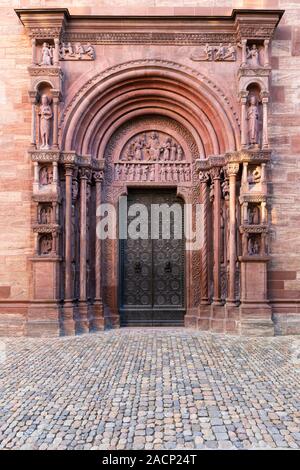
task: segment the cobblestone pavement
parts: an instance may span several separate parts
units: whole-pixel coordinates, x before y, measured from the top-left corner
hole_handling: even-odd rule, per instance
[[[300,448],[300,363],[299,358],[300,340],[295,337],[259,338],[237,338],[185,329],[160,328],[156,329],[122,329],[72,338],[32,339],[25,338],[0,340],[0,449],[124,449],[265,448]]]

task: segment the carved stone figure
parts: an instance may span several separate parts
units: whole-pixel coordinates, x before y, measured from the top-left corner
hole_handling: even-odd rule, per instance
[[[155,179],[155,166],[153,165],[151,165],[149,173],[149,179],[150,181],[154,181]]]
[[[134,165],[130,165],[128,171],[128,177],[129,181],[133,181],[134,179]]]
[[[91,43],[86,43],[88,44],[84,45],[80,43],[76,43],[74,47],[73,46],[70,42],[68,44],[64,43],[61,44],[60,49],[60,59],[63,60],[94,60],[95,58],[95,50]]]
[[[171,141],[171,139],[169,138],[167,138],[165,143],[163,147],[163,159],[165,160],[169,160],[170,158]]]
[[[259,243],[257,239],[258,238],[253,239],[250,237],[248,241],[248,254],[251,255],[255,255],[259,254],[259,250],[260,248]]]
[[[214,53],[214,47],[210,45],[207,43],[205,47],[205,51],[207,60],[211,61],[212,59],[213,61]]]
[[[77,180],[73,180],[72,183],[72,198],[73,202],[75,202],[78,196],[78,182]]]
[[[52,251],[53,240],[51,235],[43,235],[40,240],[40,254],[43,255],[49,255]]]
[[[130,139],[122,150],[119,159],[125,161],[135,160],[152,161],[161,161],[159,160],[171,161],[184,160],[184,153],[182,148],[174,138],[162,132],[152,131],[147,131],[135,136]]]
[[[138,181],[140,181],[141,175],[141,166],[139,163],[137,166],[136,164],[135,171],[135,179]]]
[[[41,186],[45,186],[52,183],[53,176],[52,171],[52,170],[46,166],[45,166],[41,168],[39,176],[39,182]]]
[[[167,181],[166,180],[166,169],[165,165],[161,165],[160,170],[160,180],[163,182]]]
[[[224,43],[220,43],[220,45],[215,49],[216,51],[215,56],[215,61],[224,60],[226,52],[226,47],[222,44]]]
[[[170,159],[171,161],[175,161],[177,157],[177,146],[175,142],[173,141],[171,144],[170,155]]]
[[[256,45],[254,43],[251,48],[247,48],[247,62],[250,66],[255,67],[256,67],[260,66],[259,61],[259,53]]]
[[[224,60],[228,59],[231,60],[235,61],[237,57],[237,50],[236,46],[235,46],[230,43],[229,44],[224,55]]]
[[[142,150],[143,146],[142,145],[141,140],[140,140],[136,142],[134,149],[134,159],[137,160],[142,160]]]
[[[260,183],[261,179],[261,170],[260,166],[257,166],[251,171],[248,177],[248,182],[251,184],[256,184]]]
[[[52,210],[51,207],[42,207],[40,211],[40,223],[43,224],[47,224],[51,223]]]
[[[256,97],[251,95],[250,99],[250,103],[247,112],[248,127],[249,141],[250,145],[257,145],[258,143],[258,124],[259,114]]]
[[[49,44],[45,42],[42,47],[42,55],[40,65],[43,66],[50,66],[52,65],[53,55],[53,48],[49,46]]]
[[[184,182],[184,170],[182,164],[180,164],[179,168],[178,172],[179,170],[179,180],[180,182]]]
[[[184,170],[185,176],[185,180],[186,182],[190,181],[190,172],[189,165],[186,165]]]
[[[45,150],[49,149],[50,132],[52,116],[53,116],[52,110],[50,105],[50,101],[49,97],[45,94],[43,94],[41,99],[41,103],[39,115],[40,115],[40,127],[41,143],[40,148]]]
[[[178,160],[183,160],[183,158],[184,156],[182,147],[178,144],[177,147],[177,156]]]
[[[257,206],[253,207],[255,208],[250,208],[248,214],[248,220],[250,224],[259,224],[259,210]]]
[[[148,173],[148,165],[143,165],[142,170],[142,181],[147,181]]]

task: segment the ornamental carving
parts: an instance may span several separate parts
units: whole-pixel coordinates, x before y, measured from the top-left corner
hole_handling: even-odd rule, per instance
[[[95,44],[159,44],[188,45],[196,45],[210,43],[235,43],[236,39],[236,35],[233,33],[188,33],[140,32],[119,32],[77,33],[66,33],[63,38],[66,43],[79,41],[83,43],[88,42]]]
[[[64,41],[60,46],[59,52],[59,56],[60,60],[66,61],[83,60],[95,60],[95,50],[89,41],[86,45],[79,43],[72,44],[71,42],[65,43]]]
[[[125,164],[116,162],[114,172],[114,181],[143,182],[177,182],[182,183],[191,181],[191,173],[190,164],[174,163],[158,163],[150,162],[144,163],[129,163]]]
[[[153,131],[149,131],[136,135],[129,140],[123,149],[120,156],[120,160],[131,161],[131,160],[142,161],[181,161],[186,159],[181,145],[171,136],[162,132]]]
[[[237,45],[230,43],[227,46],[221,43],[217,46],[207,43],[206,45],[194,51],[190,57],[191,60],[196,61],[236,61],[237,57]]]

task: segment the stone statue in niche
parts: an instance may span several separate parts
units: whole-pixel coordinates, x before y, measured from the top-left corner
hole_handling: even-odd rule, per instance
[[[53,47],[51,46],[49,46],[49,44],[45,42],[42,47],[42,54],[41,61],[39,65],[42,66],[51,66],[53,61]]]
[[[43,235],[40,240],[40,254],[43,255],[49,255],[52,251],[53,243],[52,236],[48,234],[47,235]]]
[[[248,182],[251,184],[256,184],[260,183],[261,179],[261,170],[260,166],[256,166],[252,171],[250,169],[250,173],[248,177]]]
[[[248,241],[248,254],[251,255],[255,255],[259,254],[260,248],[259,242],[258,242],[257,238],[254,238],[250,237]]]
[[[260,223],[260,219],[259,208],[256,206],[252,207],[250,207],[248,211],[248,220],[249,224],[253,224],[256,225]]]
[[[258,123],[259,117],[259,112],[257,104],[257,100],[255,96],[253,94],[250,98],[249,104],[247,112],[248,129],[249,141],[250,146],[256,146],[258,145],[259,133]]]
[[[247,51],[247,64],[252,67],[258,67],[260,66],[259,59],[259,52],[257,47],[254,43],[251,48],[247,47],[246,53]]]
[[[50,104],[50,98],[45,94],[43,94],[41,98],[41,104],[39,113],[40,117],[40,129],[41,143],[40,148],[46,150],[50,148],[49,142],[50,140],[50,132],[52,116],[53,116],[52,110]]]
[[[151,161],[155,162],[160,161],[173,161],[184,160],[185,158],[183,150],[180,144],[172,137],[162,132],[153,131],[149,131],[133,137],[129,140],[123,149],[120,156],[120,160],[125,161]]]
[[[80,43],[77,43],[73,46],[69,41],[67,44],[63,42],[60,47],[60,60],[94,60],[95,58],[95,50],[91,43],[86,43],[88,44],[84,45]]]
[[[49,207],[45,207],[45,206],[41,208],[40,213],[40,223],[43,224],[49,224],[51,223],[52,215],[52,208],[48,206]]]
[[[45,186],[51,184],[53,180],[53,176],[52,169],[46,166],[43,166],[40,171],[39,176],[39,182],[41,186]]]

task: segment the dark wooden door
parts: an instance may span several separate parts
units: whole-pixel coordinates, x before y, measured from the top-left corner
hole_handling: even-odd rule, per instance
[[[184,313],[184,248],[183,225],[183,207],[182,200],[176,197],[175,190],[136,190],[129,191],[128,200],[128,210],[134,204],[142,204],[147,208],[148,218],[148,233],[151,234],[151,204],[167,204],[169,208],[174,204],[180,205],[182,215],[181,217],[180,238],[174,234],[174,226],[178,220],[171,215],[170,220],[170,237],[165,240],[162,236],[162,226],[161,224],[154,240],[149,234],[148,239],[133,239],[129,238],[120,241],[120,303],[121,325],[126,326],[154,326],[183,325]],[[131,223],[134,218],[129,216],[127,220],[127,225]]]

